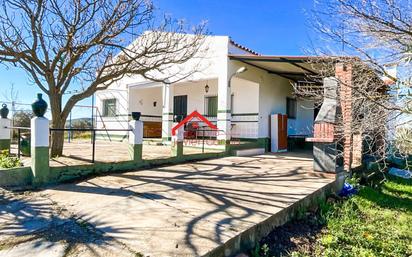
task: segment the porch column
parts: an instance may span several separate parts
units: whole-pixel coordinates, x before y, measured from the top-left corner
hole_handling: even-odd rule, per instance
[[[220,144],[224,144],[227,152],[229,150],[231,135],[231,89],[229,86],[227,76],[220,76],[218,80],[218,103],[217,126],[219,131],[217,138]]]
[[[162,118],[162,140],[165,141],[170,141],[172,136],[171,134],[171,130],[173,125],[173,97],[174,95],[173,90],[173,86],[170,84],[164,84],[162,88],[163,101]]]

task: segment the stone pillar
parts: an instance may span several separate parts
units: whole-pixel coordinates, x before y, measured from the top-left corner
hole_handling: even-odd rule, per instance
[[[170,141],[172,136],[171,131],[173,123],[173,96],[174,98],[173,90],[173,86],[170,84],[164,84],[162,89],[163,99],[162,120],[162,140],[165,141]]]
[[[228,82],[227,76],[221,76],[218,80],[218,107],[217,122],[218,132],[217,139],[220,144],[224,144],[227,152],[229,149],[231,137],[231,88],[229,87]]]
[[[49,153],[49,120],[44,117],[35,117],[31,119],[31,167],[33,175],[33,185],[44,184],[50,181]]]
[[[132,131],[129,132],[129,153],[132,160],[138,162],[142,161],[143,141],[143,122],[139,120],[131,120],[129,123],[129,127]]]
[[[176,134],[172,136],[172,155],[179,158],[183,156],[183,151],[184,133],[184,127],[182,126],[176,130]]]
[[[11,129],[6,127],[11,127],[11,120],[7,118],[0,118],[0,151],[9,150],[10,150],[11,138]]]
[[[352,152],[353,151],[352,122],[353,117],[352,110],[352,100],[353,96],[352,91],[353,84],[352,71],[352,66],[349,64],[337,63],[335,69],[335,77],[339,80],[340,84],[340,103],[342,111],[343,125],[343,155],[344,169],[348,171],[351,169],[353,159]]]

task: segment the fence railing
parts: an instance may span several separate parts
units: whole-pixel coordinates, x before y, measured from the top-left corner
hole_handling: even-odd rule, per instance
[[[17,156],[20,160],[21,154],[21,132],[22,130],[26,130],[30,131],[32,129],[29,127],[13,127],[15,126],[8,127],[10,126],[6,126],[3,128],[13,130],[17,130]]]
[[[191,139],[187,137],[193,136],[194,133],[195,140],[198,140],[200,136],[202,147],[202,153],[206,152],[205,151],[205,140],[208,138],[210,140],[213,138],[217,138],[218,134],[220,133],[224,133],[224,130],[208,129],[199,129],[195,128],[197,129],[191,129],[185,130],[184,137],[189,139]],[[207,135],[206,133],[207,131]]]
[[[119,131],[128,132],[133,130],[131,129],[105,129],[85,128],[77,128],[79,129],[73,128],[50,128],[50,134],[54,132],[72,132],[76,131],[81,132],[91,132],[92,153],[92,155],[91,163],[95,162],[96,142],[96,132],[102,131],[105,132],[110,132]]]

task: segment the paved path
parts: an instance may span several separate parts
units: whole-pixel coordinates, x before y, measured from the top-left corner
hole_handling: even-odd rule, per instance
[[[17,256],[16,251],[29,249],[36,250],[31,256],[107,256],[137,256],[141,253],[145,256],[202,256],[226,241],[333,181],[331,177],[325,177],[311,172],[312,159],[290,154],[272,155],[271,154],[253,157],[232,157],[138,171],[93,178],[83,182],[61,185],[24,196],[8,196],[6,192],[1,200],[8,206],[2,205],[0,221],[3,225],[0,232],[0,256]],[[55,255],[44,255],[41,251],[48,251]],[[57,236],[50,236],[55,230],[59,231]],[[16,202],[16,207],[11,207],[10,203]],[[22,198],[15,202],[12,197]]]

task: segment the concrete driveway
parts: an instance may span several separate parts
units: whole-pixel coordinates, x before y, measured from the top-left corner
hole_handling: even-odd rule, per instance
[[[299,154],[269,154],[253,157],[231,157],[137,171],[98,177],[77,183],[58,185],[16,200],[25,202],[30,207],[30,199],[42,199],[49,207],[37,206],[44,222],[58,217],[56,226],[40,229],[39,245],[47,244],[55,247],[61,242],[66,256],[129,256],[185,256],[226,255],[234,254],[231,248],[224,245],[235,245],[245,231],[249,233],[254,227],[281,213],[283,210],[333,182],[334,177],[312,172],[312,160],[310,156]],[[16,236],[16,229],[24,232],[28,226],[20,216],[23,212],[3,211],[0,214],[7,214],[7,220],[1,219],[4,236],[0,240],[10,240],[10,236]],[[50,239],[45,234],[50,233],[50,229],[65,231],[60,226],[74,225],[67,230],[79,230],[79,237],[67,248],[70,241],[61,236],[63,242]],[[30,256],[45,256],[37,253],[36,248],[30,248],[31,239],[21,244],[3,245],[0,256],[10,256],[23,246],[32,250]],[[92,233],[92,241],[79,239]],[[7,224],[13,224],[13,229],[7,231]],[[26,236],[38,233],[38,231],[30,231]],[[284,222],[284,213],[280,219],[279,223]],[[8,201],[4,195],[2,201]]]

